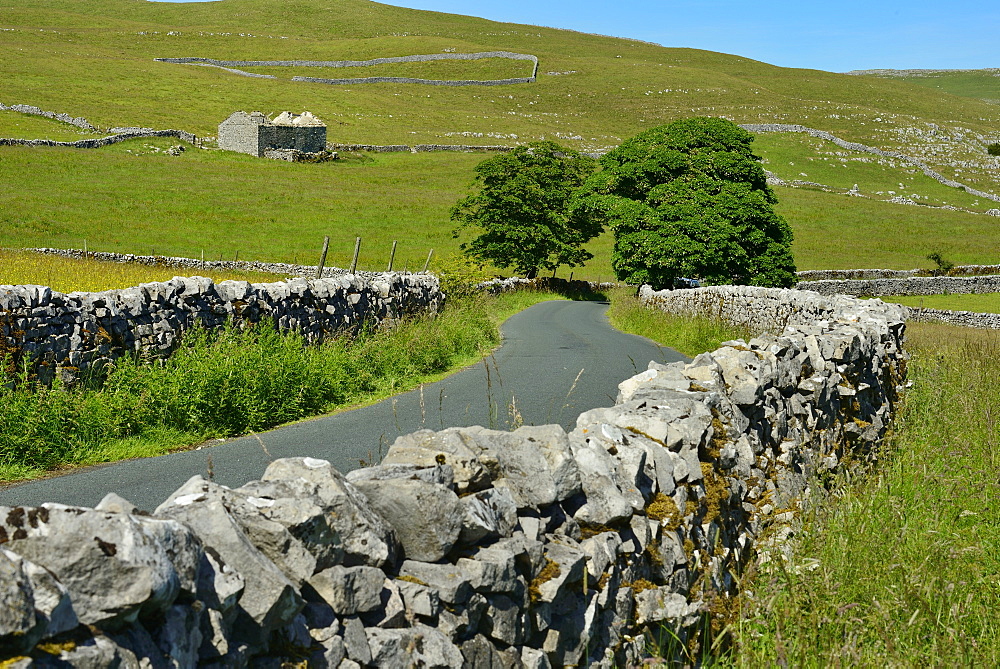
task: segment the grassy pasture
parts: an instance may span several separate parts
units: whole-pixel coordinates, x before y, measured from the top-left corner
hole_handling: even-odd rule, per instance
[[[882,77],[895,79],[958,96],[979,99],[994,103],[1000,104],[1000,70],[994,69],[985,69],[981,70],[933,71],[885,74],[875,75]]]
[[[88,259],[72,259],[29,252],[14,251],[0,248],[0,285],[20,285],[31,284],[48,286],[54,290],[65,293],[80,291],[92,292],[125,288],[152,281],[165,281],[179,275],[197,274],[210,277],[217,282],[225,280],[240,280],[252,282],[270,282],[283,280],[287,277],[269,273],[224,271],[208,269],[195,270],[183,268],[153,267]]]
[[[276,3],[266,0],[238,0],[180,5],[129,0],[26,0],[3,10],[0,61],[4,103],[24,102],[84,116],[100,126],[127,125],[182,128],[203,136],[214,136],[216,124],[236,109],[271,111],[308,109],[331,124],[331,140],[362,143],[433,143],[456,131],[516,135],[523,140],[564,137],[577,148],[606,148],[645,128],[691,114],[724,115],[738,122],[795,122],[825,129],[847,138],[879,145],[889,142],[876,118],[896,118],[895,123],[944,123],[995,135],[1000,109],[983,101],[946,95],[909,82],[776,67],[741,57],[545,28],[400,8],[361,0],[342,0],[332,5],[311,0]],[[540,62],[538,83],[485,89],[432,87],[410,84],[339,86],[243,78],[217,69],[152,62],[154,58],[190,55],[223,59],[300,60],[358,59],[444,52],[506,50],[538,55]],[[530,63],[463,61],[439,66],[474,75],[482,66],[527,71]],[[423,65],[378,66],[379,72],[405,74]]]
[[[754,151],[764,159],[764,167],[786,181],[805,181],[819,183],[845,192],[857,184],[862,195],[875,199],[887,200],[896,195],[907,197],[922,204],[937,206],[948,205],[981,212],[998,206],[998,202],[973,196],[960,189],[949,187],[925,175],[917,168],[904,163],[864,153],[847,151],[830,142],[800,133],[757,133],[754,145]]]
[[[981,294],[950,294],[919,296],[898,296],[880,297],[883,301],[901,304],[910,307],[986,313],[1000,313],[1000,293],[983,293]]]
[[[452,239],[449,208],[466,193],[473,176],[472,168],[487,155],[478,153],[346,154],[342,160],[318,164],[296,164],[261,160],[235,153],[191,148],[177,157],[162,152],[177,140],[160,138],[132,140],[96,150],[49,147],[0,147],[0,246],[82,248],[85,239],[90,250],[194,257],[219,258],[295,262],[316,262],[323,235],[331,235],[330,265],[349,265],[356,235],[362,237],[361,269],[385,269],[392,241],[399,240],[396,267],[421,268],[431,248],[439,259],[456,250],[463,239]],[[788,219],[795,233],[793,251],[799,269],[874,267],[901,268],[932,267],[926,256],[935,250],[956,263],[995,263],[998,253],[995,217],[891,203],[802,188],[777,187],[778,211]],[[607,233],[589,243],[595,258],[582,268],[561,268],[558,275],[592,279],[610,277],[611,234]],[[850,181],[871,165],[860,163]]]
[[[776,192],[779,202],[776,208],[791,224],[794,232],[793,253],[798,269],[888,268],[892,269],[933,268],[934,264],[925,257],[934,251],[957,264],[993,264],[1000,255],[1000,238],[997,234],[998,219],[991,216],[897,204],[802,188],[777,187]]]

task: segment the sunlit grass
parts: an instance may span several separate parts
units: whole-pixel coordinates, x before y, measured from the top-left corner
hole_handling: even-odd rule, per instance
[[[225,280],[241,280],[259,283],[279,281],[288,277],[275,274],[255,272],[218,271],[207,268],[176,268],[101,261],[90,259],[73,259],[52,255],[0,248],[0,285],[46,285],[59,292],[87,291],[92,292],[130,287],[146,282],[165,281],[174,277],[195,275],[206,276],[217,282]]]
[[[896,296],[880,297],[883,301],[897,303],[916,308],[922,308],[985,313],[1000,313],[1000,293],[984,293],[980,294],[953,294],[918,296]]]
[[[634,290],[622,288],[609,291],[611,302],[608,314],[611,324],[621,331],[645,337],[676,350],[690,357],[718,348],[722,342],[737,339],[749,339],[752,335],[748,330],[730,325],[722,321],[706,318],[674,315],[642,305],[634,294]]]
[[[767,573],[744,585],[755,594],[747,602],[747,617],[736,631],[739,650],[733,661],[740,666],[996,666],[1000,661],[1000,626],[995,615],[1000,598],[1000,485],[996,476],[1000,466],[1000,391],[995,381],[1000,373],[1000,333],[930,324],[908,325],[911,388],[893,434],[883,446],[882,461],[870,476],[838,489],[833,498],[818,507],[799,536],[792,565]]]

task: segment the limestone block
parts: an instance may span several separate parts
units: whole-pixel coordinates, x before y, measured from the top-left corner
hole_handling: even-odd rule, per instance
[[[484,489],[491,484],[490,476],[477,457],[481,450],[476,441],[469,436],[464,428],[450,428],[437,432],[423,430],[397,438],[383,459],[382,464],[402,464],[421,465],[431,467],[437,464],[448,464],[454,471],[455,483],[460,494]]]
[[[371,650],[372,662],[375,666],[386,667],[404,667],[413,666],[456,669],[462,669],[464,659],[459,648],[453,644],[449,638],[436,629],[425,625],[418,624],[409,629],[392,629],[370,628],[365,630]]]
[[[512,432],[466,428],[466,433],[473,438],[482,450],[480,460],[493,477],[495,488],[505,487],[509,490],[518,508],[529,507],[537,508],[567,499],[580,491],[580,477],[565,431],[558,425],[524,426]]]
[[[215,551],[216,555],[225,556],[224,562],[247,580],[238,607],[252,622],[251,628],[240,628],[239,632],[252,634],[254,625],[265,635],[287,624],[301,609],[304,604],[294,584],[249,538],[242,523],[230,511],[230,501],[235,497],[218,485],[195,476],[165,501],[155,512],[158,517],[178,520],[192,527],[206,547]]]
[[[391,479],[378,481],[358,481],[354,484],[368,499],[371,505],[394,529],[403,547],[403,553],[408,559],[429,562],[438,561],[450,552],[457,542],[462,529],[465,511],[456,494],[443,485],[410,479]]]
[[[450,604],[459,605],[468,602],[473,592],[472,585],[469,576],[461,571],[457,566],[449,564],[435,564],[410,560],[405,560],[399,570],[399,577],[429,588],[443,601]]]
[[[15,654],[29,650],[45,632],[46,625],[45,620],[36,617],[35,612],[34,595],[31,581],[24,569],[24,563],[13,554],[3,550],[0,554],[0,649],[6,654]]]
[[[380,596],[385,578],[384,572],[377,568],[365,566],[346,567],[334,566],[315,574],[308,579],[309,586],[339,615],[355,615],[371,611],[379,607],[381,603]]]
[[[254,505],[264,517],[285,527],[292,536],[296,538],[315,559],[315,569],[322,570],[344,561],[343,540],[335,525],[335,521],[328,512],[323,500],[316,494],[314,485],[302,479],[283,480],[253,481],[236,490],[257,501]]]
[[[373,509],[367,498],[327,461],[313,458],[286,458],[271,462],[261,480],[302,480],[313,486],[312,490],[326,511],[328,523],[340,536],[344,553],[343,561],[346,566],[365,565],[378,567],[395,565],[399,556],[400,549],[397,537],[391,525]]]
[[[459,539],[460,543],[468,545],[510,536],[518,521],[516,504],[509,490],[505,488],[492,488],[459,498],[464,510],[462,530]]]
[[[54,504],[47,504],[37,508],[0,507],[0,529],[8,539],[5,548],[49,570],[69,592],[80,621],[86,624],[115,627],[134,621],[141,611],[151,615],[163,610],[173,602],[181,589],[178,574],[162,545],[132,516]]]

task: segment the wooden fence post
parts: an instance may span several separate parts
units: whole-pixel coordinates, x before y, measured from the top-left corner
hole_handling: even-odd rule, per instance
[[[315,279],[321,279],[323,270],[325,264],[329,245],[330,237],[325,235],[320,259],[317,268]]]
[[[356,241],[355,245],[354,254],[350,270],[350,273],[353,274],[356,272],[359,256],[362,237],[356,237]]]
[[[394,240],[392,246],[390,257],[388,265],[387,272],[391,272],[392,270],[395,255],[397,246],[397,242],[398,241]]]
[[[433,249],[432,248],[429,252],[421,273],[426,273],[428,270],[429,265],[433,253]]]

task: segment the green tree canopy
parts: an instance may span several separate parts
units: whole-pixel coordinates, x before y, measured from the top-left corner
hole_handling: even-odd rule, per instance
[[[474,193],[460,200],[451,210],[451,219],[459,224],[454,231],[456,238],[464,227],[479,229],[480,235],[461,245],[462,250],[472,257],[502,268],[508,268],[532,278],[542,269],[553,269],[563,264],[578,266],[593,256],[581,246],[603,230],[597,219],[569,218],[568,205],[573,193],[596,168],[596,161],[550,141],[521,146],[483,161],[475,167]]]
[[[679,277],[697,278],[704,284],[749,284],[767,286],[790,286],[796,282],[790,248],[792,233],[787,223],[773,210],[776,199],[757,157],[750,151],[753,135],[724,119],[699,117],[681,120],[645,131],[631,138],[601,159],[602,170],[588,179],[571,205],[571,217],[610,226],[616,238],[611,263],[618,279],[633,283],[648,283],[657,288],[670,288]]]

